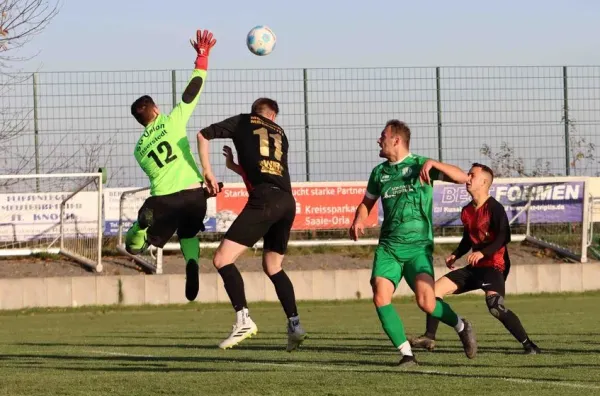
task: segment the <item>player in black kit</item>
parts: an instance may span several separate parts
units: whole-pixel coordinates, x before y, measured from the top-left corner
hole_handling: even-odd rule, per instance
[[[249,194],[248,202],[226,233],[213,258],[213,263],[223,280],[225,289],[236,312],[236,322],[230,335],[218,346],[224,349],[230,348],[257,333],[257,327],[249,315],[242,277],[234,263],[246,249],[263,238],[263,269],[274,285],[276,293],[288,319],[288,352],[297,349],[307,336],[300,324],[292,282],[281,267],[295,217],[296,205],[292,192],[287,158],[289,145],[284,130],[274,122],[279,112],[278,102],[268,98],[259,98],[252,105],[250,114],[239,114],[200,130],[198,134],[198,149],[205,180],[211,193],[216,193],[219,189],[209,161],[209,139],[232,139],[238,155],[238,160]]]

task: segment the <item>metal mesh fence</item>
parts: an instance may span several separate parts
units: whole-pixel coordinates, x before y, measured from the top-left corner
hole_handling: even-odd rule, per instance
[[[294,181],[364,180],[372,166],[378,163],[376,140],[384,123],[393,117],[408,121],[413,131],[411,149],[423,155],[439,158],[466,168],[475,160],[491,163],[500,175],[597,175],[600,171],[596,148],[600,140],[600,67],[454,67],[447,68],[290,69],[272,70],[211,70],[200,103],[189,124],[188,134],[195,151],[195,132],[202,127],[240,112],[247,112],[252,101],[260,96],[271,96],[280,102],[281,111],[280,124],[285,128],[291,142],[290,167]],[[147,181],[135,162],[131,151],[142,130],[129,113],[130,105],[140,95],[150,94],[164,111],[169,112],[185,87],[190,71],[156,71],[68,72],[8,75],[2,76],[0,140],[4,149],[0,155],[3,173],[86,172],[105,165],[109,170],[108,187],[144,187]],[[216,172],[225,182],[237,179],[226,171],[220,151],[224,142],[214,142],[212,149]]]

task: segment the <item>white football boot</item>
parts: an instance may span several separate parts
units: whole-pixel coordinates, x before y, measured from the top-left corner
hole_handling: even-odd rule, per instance
[[[219,348],[224,349],[232,348],[244,340],[253,336],[257,334],[258,329],[257,326],[249,316],[248,309],[244,308],[243,310],[236,312],[236,318],[237,316],[236,324],[234,324],[231,334],[224,340],[219,344]]]

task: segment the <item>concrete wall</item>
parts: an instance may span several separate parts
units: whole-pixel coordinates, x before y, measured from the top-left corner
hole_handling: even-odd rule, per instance
[[[126,305],[187,303],[184,294],[185,275],[134,275],[132,276],[102,276],[39,278],[0,279],[0,309],[5,310],[32,307],[71,307],[87,305],[108,305],[121,303]],[[600,290],[600,263],[566,263],[560,264],[526,265],[513,265],[507,284],[507,294]],[[369,283],[370,269],[328,271],[324,270],[306,271],[291,271],[287,273],[294,284],[296,295],[299,300],[323,300],[371,298],[372,294]],[[272,283],[262,272],[247,272],[243,274],[248,301],[278,301]],[[201,275],[198,302],[229,302],[220,277],[216,272]],[[412,292],[403,281],[397,291],[397,295],[408,295]],[[436,276],[440,276],[447,272],[447,268],[436,268]]]

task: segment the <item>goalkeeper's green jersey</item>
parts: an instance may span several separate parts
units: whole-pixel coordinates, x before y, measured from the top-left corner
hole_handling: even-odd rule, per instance
[[[207,72],[205,70],[195,69],[183,94],[182,99],[168,115],[161,114],[151,123],[147,125],[134,150],[134,155],[138,163],[150,180],[151,188],[150,194],[154,196],[171,194],[185,189],[195,183],[204,181],[191,150],[186,131],[187,124],[197,104],[202,91]]]
[[[433,215],[432,211],[433,201],[433,187],[430,183],[421,185],[420,176],[421,168],[428,158],[412,154],[408,154],[403,160],[395,163],[385,162],[378,165],[372,170],[367,187],[366,196],[371,199],[381,198],[383,210],[383,222],[380,233],[379,243],[396,249],[400,245],[408,245],[412,248],[421,246],[429,248],[433,247]],[[435,168],[430,172],[431,180],[440,179],[442,175]]]

